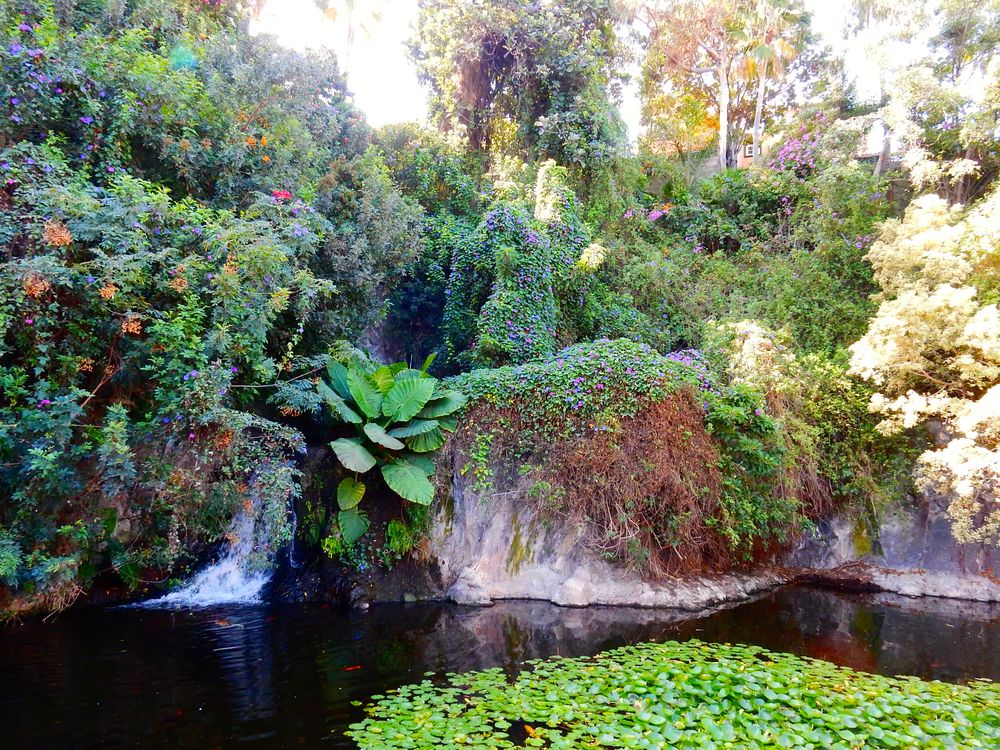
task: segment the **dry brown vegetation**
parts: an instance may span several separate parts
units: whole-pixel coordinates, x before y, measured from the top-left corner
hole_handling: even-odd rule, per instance
[[[492,433],[489,460],[497,474],[493,491],[513,491],[542,513],[582,521],[594,550],[634,567],[653,578],[730,569],[745,562],[731,551],[719,529],[723,475],[718,467],[719,449],[704,425],[702,410],[691,392],[686,389],[662,401],[650,403],[635,416],[623,419],[606,430],[590,429],[565,440],[537,441],[532,445],[516,444],[518,436],[538,434],[526,428],[522,411],[480,404],[471,412],[457,436],[455,459],[468,466],[477,434]],[[532,468],[513,476],[503,476],[503,470],[521,462]]]

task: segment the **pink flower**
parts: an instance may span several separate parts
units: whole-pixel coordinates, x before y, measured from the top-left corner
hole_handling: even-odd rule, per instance
[[[272,191],[273,198],[276,202],[280,202],[291,199],[292,196],[290,192],[286,190],[276,190],[276,189]]]

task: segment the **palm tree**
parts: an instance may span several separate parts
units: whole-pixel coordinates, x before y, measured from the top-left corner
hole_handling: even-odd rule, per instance
[[[768,77],[776,79],[783,75],[787,64],[797,56],[798,51],[793,34],[804,18],[801,8],[788,0],[758,0],[749,27],[751,36],[743,66],[746,73],[757,78],[756,102],[753,123],[753,151],[755,160],[759,157],[760,151],[762,116]]]

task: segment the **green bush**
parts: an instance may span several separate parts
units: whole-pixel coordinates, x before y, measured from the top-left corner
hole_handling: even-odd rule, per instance
[[[703,413],[703,424],[718,446],[723,485],[720,497],[721,514],[712,522],[739,558],[750,558],[758,546],[782,539],[801,519],[798,499],[793,495],[779,496],[776,490],[782,479],[784,448],[777,425],[766,409],[760,394],[743,385],[727,384],[723,377],[712,371],[699,351],[682,351],[664,357],[648,346],[626,340],[603,340],[571,346],[547,359],[518,366],[476,370],[450,379],[450,383],[469,396],[473,430],[493,434],[492,449],[504,447],[521,457],[589,435],[620,430],[622,422],[634,418],[640,421],[648,407],[686,389],[692,392]],[[476,416],[476,404],[500,415],[500,422]],[[517,433],[510,419],[504,416],[508,411],[516,415]]]
[[[404,363],[367,369],[354,364],[349,368],[338,362],[328,364],[329,383],[319,380],[317,387],[320,396],[329,408],[335,420],[355,426],[356,436],[335,439],[331,444],[339,462],[354,476],[344,478],[337,488],[338,523],[344,543],[350,546],[366,532],[369,526],[367,515],[358,507],[367,489],[357,477],[378,466],[386,485],[404,500],[428,506],[434,498],[434,488],[429,479],[434,473],[434,461],[429,455],[445,444],[445,434],[454,431],[456,424],[453,414],[465,404],[465,397],[459,392],[447,389],[427,373],[432,356],[421,370],[408,369]]]
[[[358,336],[380,313],[395,267],[410,261],[420,244],[420,208],[398,192],[380,155],[368,147],[369,130],[351,103],[332,55],[301,56],[245,32],[237,6],[143,0],[134,3],[24,3],[0,6],[0,42],[6,61],[0,76],[6,100],[0,126],[0,240],[5,248],[0,271],[0,524],[4,531],[3,580],[21,592],[57,606],[102,570],[115,569],[127,582],[158,577],[220,535],[241,503],[266,517],[275,537],[259,540],[259,557],[268,558],[287,535],[287,500],[298,491],[294,453],[304,449],[302,434],[269,418],[268,397],[275,394],[285,417],[311,405],[295,387],[281,385],[323,364],[330,339]]]

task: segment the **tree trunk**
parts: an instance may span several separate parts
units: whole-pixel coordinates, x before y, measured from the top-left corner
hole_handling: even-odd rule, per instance
[[[720,170],[727,169],[728,153],[729,102],[730,96],[728,74],[728,56],[724,51],[720,56],[718,71],[720,88],[719,99],[719,156]]]
[[[882,125],[884,131],[882,149],[875,166],[874,175],[877,179],[887,167],[891,154],[891,132],[888,126],[884,121]]]
[[[755,164],[759,162],[760,154],[762,111],[765,97],[766,79],[766,74],[763,68],[759,73],[759,79],[757,97],[753,126],[753,160]]]

